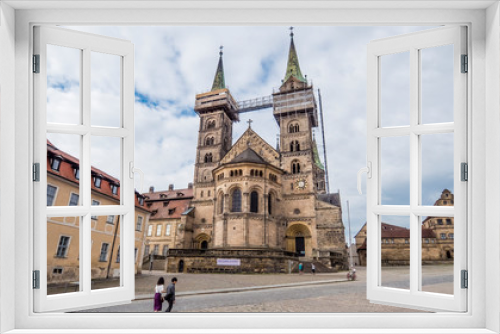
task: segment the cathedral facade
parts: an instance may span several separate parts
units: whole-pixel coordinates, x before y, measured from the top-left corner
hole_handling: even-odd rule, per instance
[[[272,112],[280,129],[279,143],[274,147],[261,138],[251,127],[251,120],[247,130],[232,144],[233,124],[239,120],[239,105],[225,85],[222,55],[222,50],[211,91],[197,95],[194,109],[200,119],[195,163],[193,197],[189,208],[183,215],[183,225],[180,230],[184,241],[181,248],[169,249],[167,270],[172,272],[185,271],[190,272],[219,270],[238,269],[244,272],[287,272],[300,261],[309,261],[328,268],[346,267],[347,255],[339,193],[327,194],[325,188],[325,169],[319,158],[316,143],[313,137],[313,128],[318,127],[318,112],[313,88],[302,75],[292,33],[286,73],[279,91],[272,94]]]

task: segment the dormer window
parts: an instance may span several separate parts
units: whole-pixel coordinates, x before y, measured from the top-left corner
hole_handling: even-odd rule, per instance
[[[143,197],[139,197],[138,200],[140,206],[143,206],[144,204],[144,198]]]
[[[116,184],[111,184],[111,188],[113,195],[117,195],[118,191],[118,185]]]
[[[60,166],[61,162],[61,158],[57,157],[56,157],[52,159],[51,165],[51,169],[57,171],[59,171]]]
[[[175,213],[175,208],[171,209],[169,209],[168,214],[171,215]]]
[[[79,168],[74,168],[74,171],[75,179],[79,180]]]
[[[177,193],[177,197],[180,197],[184,195],[183,193],[179,192]]]
[[[97,188],[101,188],[102,178],[101,176],[94,176],[94,186]]]

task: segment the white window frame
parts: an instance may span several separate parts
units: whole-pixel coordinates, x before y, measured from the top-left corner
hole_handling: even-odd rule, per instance
[[[136,228],[135,230],[140,232],[142,229],[144,219],[143,216],[138,215],[137,217],[136,224]]]
[[[373,1],[369,3],[340,1],[324,2],[248,2],[218,4],[214,1],[193,5],[186,1],[185,8],[173,2],[135,4],[127,1],[127,6],[147,9],[143,11],[131,9],[116,9],[106,12],[106,16],[96,15],[99,10],[120,5],[106,1],[95,2],[85,1],[76,3],[20,2],[6,0],[1,3],[0,50],[0,83],[2,90],[0,110],[0,212],[0,266],[15,270],[2,270],[0,274],[0,293],[3,301],[0,305],[0,331],[5,332],[16,329],[18,333],[34,333],[43,328],[58,329],[67,333],[92,326],[95,333],[110,333],[113,328],[126,329],[130,332],[144,332],[146,327],[165,328],[165,319],[148,314],[36,314],[32,313],[31,267],[30,248],[32,244],[32,212],[25,209],[31,206],[32,183],[28,176],[31,170],[30,154],[15,154],[21,152],[31,152],[32,110],[30,69],[31,39],[30,26],[35,23],[52,24],[59,22],[66,24],[146,24],[150,22],[170,24],[250,24],[265,25],[270,23],[295,24],[351,24],[374,25],[400,24],[411,25],[467,24],[470,28],[471,61],[469,67],[475,71],[470,81],[469,104],[469,129],[471,138],[468,144],[472,155],[469,168],[470,203],[469,220],[473,222],[475,231],[469,230],[472,240],[469,250],[469,311],[464,314],[441,313],[428,315],[422,314],[227,314],[173,314],[169,318],[169,328],[180,328],[201,324],[189,332],[205,333],[237,328],[262,328],[253,332],[284,332],[283,328],[300,329],[302,333],[340,333],[339,328],[359,328],[351,333],[386,333],[391,329],[399,333],[422,332],[447,333],[460,331],[470,333],[492,333],[500,331],[500,290],[497,283],[500,272],[499,226],[500,176],[496,169],[500,163],[500,126],[498,117],[500,81],[500,36],[498,3],[493,1],[435,1],[431,2],[401,1],[396,2]],[[139,320],[144,324],[141,330],[131,330]],[[14,239],[15,256],[10,256],[8,250],[11,246]],[[492,255],[485,266],[486,249]],[[14,137],[15,145],[8,147]],[[209,12],[206,8],[218,9]],[[14,199],[11,190],[16,190]]]
[[[156,227],[156,234],[154,235],[158,236],[161,236],[162,228],[162,224],[158,224]]]
[[[170,236],[171,230],[171,224],[167,224],[166,227],[165,234],[166,236]]]
[[[68,206],[78,206],[79,204],[79,199],[80,197],[78,193],[71,192],[70,195],[69,201],[68,202]],[[72,196],[78,196],[78,199],[76,204],[75,205],[71,205],[71,202]]]
[[[56,186],[51,184],[47,184],[47,191],[49,186],[55,188],[55,192],[53,197],[52,202],[50,206],[54,206],[54,205],[56,201],[59,188],[59,187]]]
[[[148,237],[151,237],[152,235],[153,229],[153,225],[150,224],[148,227],[147,234]]]

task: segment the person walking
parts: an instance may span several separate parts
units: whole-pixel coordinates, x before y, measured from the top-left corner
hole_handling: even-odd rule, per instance
[[[311,269],[313,276],[315,274],[316,268],[314,264],[311,265]]]
[[[302,275],[303,273],[303,266],[304,268],[303,263],[300,262],[299,265],[299,275]]]
[[[173,305],[175,302],[175,286],[177,282],[177,278],[175,277],[174,276],[171,280],[171,284],[168,285],[166,294],[165,299],[168,303],[168,306],[165,312],[171,312]]]
[[[154,305],[154,312],[158,312],[162,310],[162,305],[163,299],[161,294],[165,292],[164,287],[164,278],[160,277],[157,282],[156,287],[155,285]]]

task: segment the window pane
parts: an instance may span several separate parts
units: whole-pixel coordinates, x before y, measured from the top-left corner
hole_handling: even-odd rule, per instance
[[[444,196],[439,205],[443,205],[447,206],[454,205],[453,195],[454,187],[454,171],[453,167],[454,155],[454,133],[447,133],[445,134],[433,134],[420,136],[421,141],[422,173],[422,205],[435,205],[437,200]]]
[[[454,52],[453,45],[446,45],[437,47],[424,49],[420,50],[421,72],[421,119],[423,124],[446,122],[453,122],[454,99],[453,90],[453,60]]]
[[[409,289],[410,261],[410,221],[409,216],[381,216],[381,242],[380,246],[381,256],[381,286],[405,289]]]
[[[119,56],[95,52],[91,52],[91,124],[95,126],[120,127],[121,123],[121,62],[121,57]]]
[[[422,217],[422,251],[421,255],[422,259],[421,265],[422,275],[422,291],[450,294],[454,293],[453,283],[454,255],[454,217]]]
[[[409,205],[410,179],[410,170],[409,137],[389,137],[385,138],[381,138],[381,175],[380,183],[381,187],[381,204],[386,205]]]
[[[380,100],[381,126],[385,127],[409,125],[410,115],[410,79],[409,52],[380,56],[380,77],[381,83]]]
[[[80,243],[80,217],[47,217],[47,294],[61,294],[80,291],[81,287],[80,278],[80,251],[79,247]]]
[[[119,252],[120,247],[121,225],[123,222],[123,217],[116,214],[114,220],[115,224],[109,224],[108,220],[110,216],[97,216],[97,219],[92,220],[92,237],[91,270],[92,290],[121,286],[120,281],[120,264],[123,258]]]
[[[120,195],[121,161],[121,138],[93,136],[91,139],[91,158],[92,172],[91,170],[92,193],[95,198],[100,201],[101,205],[120,205]],[[118,189],[113,189],[118,186]]]
[[[80,74],[81,50],[77,49],[52,45],[47,45],[47,122],[53,123],[72,124],[81,124],[80,107],[81,107],[80,92]]]
[[[82,205],[79,201],[80,194],[78,173],[79,169],[81,136],[65,134],[47,133],[47,160],[46,171],[48,188],[47,191],[47,206],[69,206]]]

